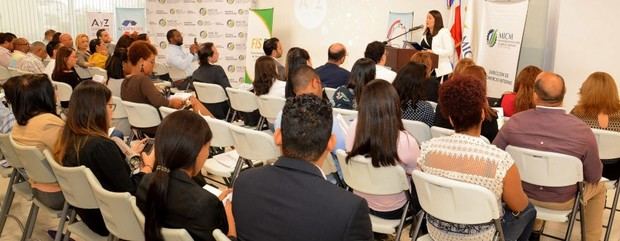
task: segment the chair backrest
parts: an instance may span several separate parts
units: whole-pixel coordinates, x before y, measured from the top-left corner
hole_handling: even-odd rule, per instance
[[[120,97],[121,95],[121,86],[124,79],[119,79],[109,78],[106,85],[111,92],[112,92],[112,96],[115,96]]]
[[[112,192],[105,190],[94,176],[86,176],[96,198],[106,226],[109,231],[116,237],[124,240],[141,241],[145,240],[144,233],[144,227],[134,212],[135,198],[127,192]]]
[[[15,153],[20,162],[25,170],[28,176],[28,178],[35,182],[40,183],[56,183],[57,181],[55,176],[48,164],[44,155],[36,146],[27,146],[16,143],[11,137],[10,141],[14,148]]]
[[[58,101],[68,101],[70,100],[73,89],[72,88],[69,84],[62,82],[52,81],[52,83],[56,89],[58,97],[59,98]]]
[[[104,79],[107,79],[107,72],[106,70],[99,67],[88,67],[88,71],[90,72],[91,76],[99,75],[104,77]]]
[[[418,143],[420,144],[431,139],[432,138],[431,134],[431,130],[429,126],[423,122],[410,120],[403,119],[402,121],[405,129],[408,132],[414,137],[415,137]]]
[[[370,158],[366,158],[362,156],[356,156],[351,158],[347,164],[346,160],[347,154],[344,150],[339,149],[336,153],[338,159],[345,183],[353,189],[367,194],[380,195],[388,195],[400,193],[409,190],[409,183],[405,171],[401,165],[382,167],[374,167]]]
[[[14,68],[9,67],[8,70],[10,74],[11,77],[19,76],[27,74],[33,74],[32,72],[24,71],[20,69]]]
[[[227,87],[226,91],[228,95],[232,109],[243,112],[252,112],[258,109],[258,106],[255,94],[249,91]]]
[[[285,105],[286,99],[280,97],[267,95],[263,95],[258,97],[257,102],[258,100],[258,108],[261,115],[266,118],[269,122],[273,123],[277,117],[279,112],[283,109],[284,105]]]
[[[212,234],[216,241],[232,241],[219,229],[214,229],[212,233]]]
[[[87,178],[88,175],[95,176],[90,169],[82,165],[75,167],[65,167],[56,162],[53,156],[48,150],[44,150],[43,152],[49,165],[52,169],[56,177],[66,201],[72,206],[85,209],[94,209],[98,208],[98,204],[92,190]]]
[[[421,172],[419,169],[412,172],[412,178],[416,188],[416,192],[422,209],[434,217],[448,222],[462,224],[477,224],[490,222],[492,220],[500,218],[500,214],[499,205],[493,192],[481,186],[454,180]]]
[[[219,103],[228,100],[228,98],[225,91],[220,85],[207,83],[198,82],[194,81],[193,83],[196,93],[197,98],[204,103]]]
[[[231,124],[230,129],[234,142],[235,149],[241,157],[251,160],[274,160],[280,156],[279,150],[276,146],[273,137],[263,132],[249,129]]]
[[[339,108],[332,108],[333,112],[333,115],[336,116],[336,114],[341,114],[344,119],[350,122],[356,119],[358,114],[358,112],[354,110],[343,109]]]
[[[431,103],[431,105],[433,109],[433,111],[435,111],[438,104],[436,103],[438,102],[431,101],[427,101],[430,105]]]
[[[194,241],[194,240],[188,232],[184,229],[178,229],[162,228],[161,231],[163,237],[165,241]]]
[[[164,106],[160,106],[159,109],[159,113],[160,111],[161,118],[164,118],[170,114],[176,111],[178,111],[178,109],[176,109]]]
[[[444,136],[448,136],[453,134],[456,132],[452,129],[449,129],[441,127],[436,126],[432,126],[431,128],[430,126],[430,130],[432,138],[440,137]]]
[[[174,81],[186,79],[188,77],[186,72],[185,71],[185,70],[180,69],[173,66],[168,66],[168,71],[170,78]]]
[[[0,149],[5,157],[5,158],[10,165],[15,168],[23,168],[23,166],[18,158],[14,147],[12,144],[11,138],[10,134],[8,134],[0,133]]]
[[[113,119],[129,118],[128,117],[128,115],[120,97],[116,96],[112,96],[112,102],[117,105],[113,113]]]
[[[558,153],[541,151],[518,147],[510,145],[506,147],[506,151],[512,156],[519,171],[522,181],[535,185],[550,187],[562,187],[574,185],[579,182],[583,181],[583,168],[581,160],[573,156]]]
[[[325,87],[324,88],[325,93],[332,104],[333,102],[334,104],[334,95],[336,91],[336,89],[335,88]]]
[[[213,138],[210,142],[211,146],[218,147],[228,147],[234,145],[234,140],[230,130],[230,127],[234,125],[228,122],[207,116],[205,118],[212,133]]]
[[[168,66],[164,63],[156,62],[154,66],[153,71],[154,74],[160,76],[158,75],[163,75],[169,73]]]
[[[598,145],[599,157],[603,160],[620,158],[620,149],[617,144],[620,143],[620,132],[611,131],[598,129],[593,128],[592,130],[595,136]]]
[[[126,101],[122,101],[126,111],[130,125],[137,128],[149,128],[158,126],[161,122],[160,114],[156,108],[152,106],[147,104],[137,103]]]

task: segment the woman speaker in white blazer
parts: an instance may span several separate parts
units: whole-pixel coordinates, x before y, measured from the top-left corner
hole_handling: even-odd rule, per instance
[[[435,76],[440,80],[446,80],[449,74],[452,73],[452,67],[450,59],[454,52],[454,41],[448,28],[444,28],[442,16],[440,12],[436,10],[432,10],[427,14],[426,21],[426,27],[421,40],[421,46],[425,49],[430,49],[431,52],[438,55],[438,65],[435,70]]]

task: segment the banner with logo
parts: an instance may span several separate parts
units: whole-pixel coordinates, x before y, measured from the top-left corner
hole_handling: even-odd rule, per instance
[[[213,42],[220,55],[219,60],[216,64],[221,66],[225,70],[230,82],[243,82],[245,70],[246,38],[248,27],[248,12],[251,5],[251,0],[182,0],[146,0],[146,13],[149,38],[158,50],[157,62],[165,63],[165,49],[168,45],[166,34],[170,29],[176,29],[180,31],[183,37],[183,49],[189,52],[189,48],[193,43],[195,38],[198,43]],[[195,62],[193,66],[197,69],[199,63]]]
[[[414,12],[401,13],[395,12],[390,12],[389,15],[386,37],[386,40],[397,36],[406,32],[413,27],[413,22]],[[390,42],[389,45],[399,48],[405,47],[404,41],[408,41],[408,42],[412,41],[412,35],[413,34],[409,33],[395,39]]]
[[[116,8],[116,36],[113,38],[117,39],[121,36],[126,33],[131,33],[135,32],[142,33],[146,32],[146,27],[145,12],[144,8]]]
[[[273,19],[273,7],[268,9],[250,9],[248,16],[248,28],[246,46],[249,46],[246,48],[245,77],[245,82],[250,83],[254,80],[255,63],[258,58],[265,55],[263,49],[263,44],[265,40],[272,37]]]
[[[493,97],[499,97],[506,91],[512,90],[517,70],[521,46],[528,6],[528,0],[523,0],[519,1],[483,1],[482,13],[479,35],[479,39],[486,43],[479,43],[478,47],[477,56],[475,60],[480,66],[485,66],[487,73],[487,95]]]
[[[90,39],[96,38],[96,32],[100,29],[106,29],[107,32],[112,33],[114,26],[113,13],[99,12],[87,12],[86,15],[87,15],[88,31],[88,35]]]

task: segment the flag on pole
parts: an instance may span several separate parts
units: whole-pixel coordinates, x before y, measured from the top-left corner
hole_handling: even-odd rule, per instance
[[[461,58],[470,58],[474,59],[472,46],[473,32],[474,14],[473,16],[474,8],[474,0],[467,0],[464,10],[465,14],[464,22],[462,26],[462,30],[461,53]]]
[[[453,12],[454,20],[450,31],[453,39],[457,58],[460,59],[461,51],[462,34],[461,19],[461,15],[460,10],[461,8],[461,4],[460,0],[456,6],[454,6],[456,0],[452,0],[451,5],[454,9],[454,14]]]

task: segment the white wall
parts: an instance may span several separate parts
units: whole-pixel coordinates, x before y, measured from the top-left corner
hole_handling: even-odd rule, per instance
[[[612,75],[616,81],[617,86],[620,82],[620,46],[618,40],[620,40],[620,18],[618,12],[620,8],[620,1],[616,0],[561,0],[560,7],[555,57],[554,71],[562,75],[565,79],[567,86],[567,92],[564,105],[566,109],[571,109],[578,101],[578,92],[582,83],[591,72],[598,71],[603,71]]]
[[[444,18],[444,24],[448,25],[449,11],[444,0],[256,0],[256,8],[274,8],[274,23],[273,36],[277,37],[282,41],[285,53],[292,47],[301,47],[309,51],[312,59],[313,66],[317,67],[324,64],[327,59],[327,50],[330,43],[339,42],[345,44],[348,50],[348,56],[344,67],[349,69],[357,59],[361,58],[367,44],[375,40],[384,41],[386,36],[388,17],[390,11],[399,12],[407,12],[414,11],[414,25],[424,24],[425,18],[428,11],[434,9],[439,10]],[[307,4],[311,6],[317,6],[317,10],[312,14],[304,15],[311,21],[317,23],[318,27],[314,28],[305,28],[296,17],[295,12],[296,4]],[[414,32],[413,39],[420,39],[422,30]],[[283,55],[281,62],[285,60]]]

